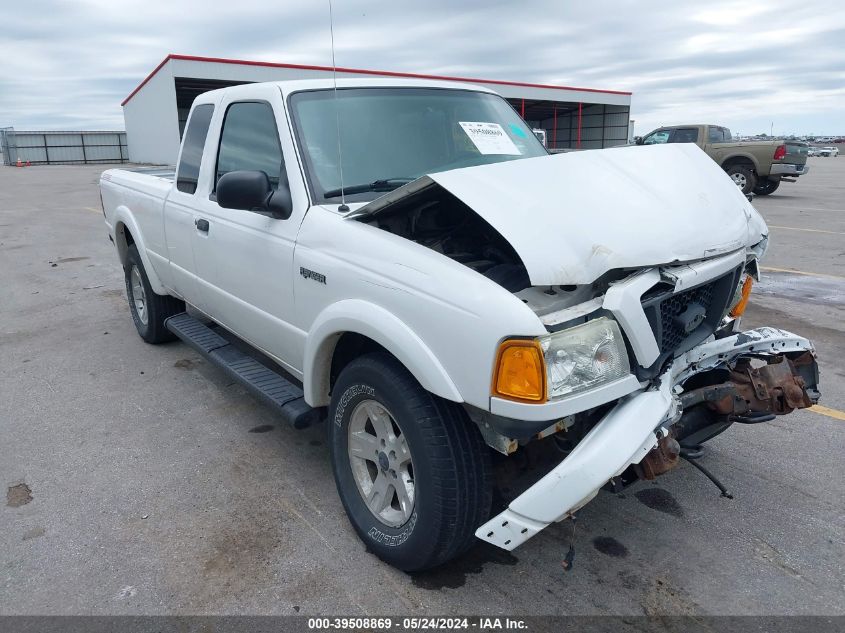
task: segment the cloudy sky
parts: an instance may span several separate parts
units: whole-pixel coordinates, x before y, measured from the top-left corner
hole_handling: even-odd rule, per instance
[[[767,133],[773,121],[775,133],[845,134],[845,3],[840,0],[692,0],[658,1],[464,0],[334,0],[336,59],[341,66],[513,80],[633,91],[632,113],[638,134],[663,124],[706,121],[724,124],[741,133]],[[256,0],[5,0],[0,27],[0,127],[71,129],[123,129],[121,101],[168,53],[326,65],[330,64],[328,1]]]

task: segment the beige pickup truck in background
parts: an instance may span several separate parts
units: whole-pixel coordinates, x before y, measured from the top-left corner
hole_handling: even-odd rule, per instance
[[[790,180],[808,172],[807,158],[808,146],[804,142],[779,140],[761,141],[734,141],[729,129],[720,126],[701,124],[660,127],[643,137],[635,137],[635,144],[640,145],[671,143],[695,143],[728,173],[744,194],[769,195],[776,190],[783,179]]]

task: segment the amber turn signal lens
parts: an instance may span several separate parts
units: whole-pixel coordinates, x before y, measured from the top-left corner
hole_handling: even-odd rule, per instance
[[[752,277],[748,276],[743,283],[741,293],[741,297],[731,310],[730,312],[730,316],[735,318],[741,316],[744,312],[747,306],[749,299],[753,283]]]
[[[500,344],[497,356],[492,388],[493,395],[513,400],[537,403],[546,402],[546,383],[545,364],[542,350],[538,341],[534,340],[508,340]]]

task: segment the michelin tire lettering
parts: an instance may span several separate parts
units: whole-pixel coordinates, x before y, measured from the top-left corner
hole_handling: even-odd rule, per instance
[[[339,427],[342,426],[342,422],[346,408],[350,400],[359,394],[364,393],[371,397],[375,397],[375,389],[367,385],[359,384],[350,387],[344,392],[340,399],[334,418],[334,424]]]
[[[417,520],[417,513],[415,509],[408,522],[399,534],[395,535],[389,535],[383,532],[376,527],[371,527],[368,532],[368,536],[378,543],[391,547],[396,547],[402,545],[409,538],[413,531]]]

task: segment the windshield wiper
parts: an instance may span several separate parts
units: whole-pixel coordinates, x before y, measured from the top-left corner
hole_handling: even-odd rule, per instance
[[[340,196],[345,193],[349,195],[373,191],[376,192],[384,192],[391,191],[403,185],[413,181],[416,178],[393,178],[389,179],[377,180],[370,183],[344,186],[343,189],[339,188],[329,190],[323,193],[323,198],[332,198]]]

